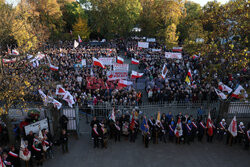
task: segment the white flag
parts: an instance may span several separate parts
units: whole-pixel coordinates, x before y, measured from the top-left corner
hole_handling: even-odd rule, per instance
[[[75,39],[74,41],[74,48],[76,48],[80,45],[79,44]]]
[[[237,136],[237,126],[236,117],[235,115],[229,126],[228,130],[232,135],[233,137]]]

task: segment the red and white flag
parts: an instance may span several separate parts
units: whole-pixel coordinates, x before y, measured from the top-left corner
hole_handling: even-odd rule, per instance
[[[58,101],[54,99],[53,98],[52,104],[53,102],[54,107],[58,109],[58,111],[61,107],[62,105],[63,104]]]
[[[4,59],[2,60],[4,64],[5,63],[15,63],[16,62],[16,58],[11,58],[13,59]]]
[[[115,122],[115,109],[113,108],[110,118],[112,120]]]
[[[174,132],[177,137],[179,137],[183,135],[182,124],[181,125],[181,120],[182,119],[178,118],[178,123],[177,121],[176,127]]]
[[[12,55],[19,55],[19,52],[15,49],[12,50]]]
[[[219,82],[218,86],[219,84],[219,90],[221,90],[223,92],[227,92],[228,94],[232,92],[232,89],[226,85],[221,82]]]
[[[132,57],[131,64],[139,65],[137,64],[139,64],[139,60],[137,60],[133,58]]]
[[[144,73],[139,73],[135,71],[132,71],[131,76],[132,79],[134,79],[142,77]]]
[[[216,93],[220,98],[224,100],[228,98],[227,97],[224,93],[219,90],[215,88],[214,88]]]
[[[210,113],[209,111],[208,116],[206,127],[208,130],[207,132],[209,136],[212,136],[213,134],[213,126],[210,114]]]
[[[123,64],[124,63],[124,59],[121,57],[117,56],[117,63],[119,64]]]
[[[82,41],[80,35],[78,35],[78,42],[81,43]]]
[[[56,90],[56,95],[65,95],[66,91],[65,90],[61,85],[57,85]]]
[[[60,68],[55,66],[51,64],[50,65],[50,70],[54,71],[58,71],[59,69]]]
[[[5,167],[5,166],[1,157],[0,155],[0,167]]]
[[[65,96],[64,94],[63,101],[64,99],[67,103],[68,102],[69,107],[73,108],[73,104],[75,104],[75,102],[73,96],[69,93],[71,92],[66,91]]]
[[[244,89],[240,84],[232,94],[231,96],[237,98],[247,98],[248,96],[248,95],[245,89]]]
[[[123,87],[131,86],[133,83],[133,82],[125,80],[119,80],[118,85],[118,86]]]
[[[192,76],[190,68],[188,71],[188,74],[187,74],[190,78],[191,82],[192,80]]]
[[[48,102],[48,98],[45,94],[41,89],[38,89],[39,94],[40,94],[43,101],[45,105],[46,106]]]
[[[168,70],[166,64],[164,64],[161,74],[162,79],[165,79],[168,72]]]
[[[93,57],[93,64],[94,66],[98,66],[105,69],[105,67],[103,63],[99,60],[98,59]]]
[[[232,135],[233,137],[237,136],[237,126],[236,117],[235,115],[231,122],[228,128],[228,130]]]
[[[175,52],[182,52],[182,49],[184,48],[180,47],[173,47],[172,51],[173,50]]]

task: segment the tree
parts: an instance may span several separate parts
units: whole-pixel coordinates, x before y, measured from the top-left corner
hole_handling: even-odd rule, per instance
[[[125,37],[128,36],[133,27],[134,27],[142,9],[141,6],[140,2],[137,0],[90,0],[86,2],[83,3],[88,3],[90,7],[89,12],[88,10],[90,21],[90,26],[94,31],[99,32],[105,37],[108,38],[113,38],[117,36]]]
[[[90,33],[87,22],[87,19],[85,19],[79,18],[77,22],[73,25],[73,33],[76,38],[77,38],[78,34],[81,38],[82,39],[88,39]]]

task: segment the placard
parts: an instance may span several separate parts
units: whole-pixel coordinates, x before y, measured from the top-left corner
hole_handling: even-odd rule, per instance
[[[148,48],[149,47],[149,43],[147,42],[138,42],[138,47],[144,48]]]
[[[180,47],[173,47],[172,51],[173,50],[175,52],[182,52],[182,49],[184,48]]]
[[[37,133],[38,135],[40,129],[41,130],[45,129],[49,130],[48,122],[47,119],[42,119],[44,120],[41,120],[32,124],[28,125],[24,127],[25,129],[25,134],[28,135],[31,130],[33,133]]]
[[[182,54],[180,53],[169,52],[165,52],[165,57],[171,59],[182,59]]]
[[[124,71],[128,72],[129,68],[129,64],[119,64],[115,63],[113,67],[113,70],[116,71]]]
[[[86,64],[86,59],[82,59],[81,63],[83,67],[84,66],[85,68]]]
[[[147,38],[147,42],[156,42],[156,39],[154,38]]]
[[[152,49],[152,52],[161,52],[161,49]]]
[[[122,79],[127,79],[128,77],[128,72],[122,71],[108,71],[107,74],[107,79],[110,81]]]
[[[105,57],[100,57],[99,59],[103,64],[104,65],[113,65],[115,62],[115,58]]]

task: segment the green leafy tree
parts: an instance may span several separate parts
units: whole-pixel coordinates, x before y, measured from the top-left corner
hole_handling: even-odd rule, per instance
[[[80,36],[82,40],[90,38],[89,37],[90,32],[88,26],[87,19],[85,19],[79,18],[77,22],[73,25],[73,33],[75,38],[77,38],[79,34],[79,36]]]

